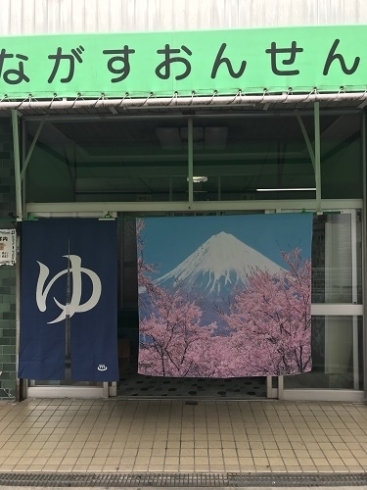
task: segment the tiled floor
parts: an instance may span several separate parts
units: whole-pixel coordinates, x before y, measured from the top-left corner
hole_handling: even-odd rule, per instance
[[[99,472],[254,472],[367,472],[367,406],[359,404],[250,401],[200,401],[196,404],[187,404],[183,401],[111,400],[43,400],[26,400],[22,403],[0,402],[0,471]]]

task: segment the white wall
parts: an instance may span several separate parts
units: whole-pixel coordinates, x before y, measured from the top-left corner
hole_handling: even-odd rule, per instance
[[[103,32],[150,31],[216,29],[288,26],[292,25],[367,24],[367,0],[362,0],[0,0],[1,11],[0,20],[0,36],[28,34]]]

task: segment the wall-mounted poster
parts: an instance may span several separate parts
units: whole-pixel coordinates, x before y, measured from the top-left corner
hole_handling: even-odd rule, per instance
[[[16,262],[16,229],[0,229],[0,265],[14,265]]]
[[[307,213],[225,216],[147,218],[137,220],[138,274],[139,292],[139,374],[174,377],[208,377],[219,378],[294,374],[311,371],[311,257],[312,215]]]
[[[118,379],[117,330],[117,226],[115,221],[101,221],[97,219],[72,219],[57,218],[22,222],[22,252],[19,377],[38,380],[114,381]]]

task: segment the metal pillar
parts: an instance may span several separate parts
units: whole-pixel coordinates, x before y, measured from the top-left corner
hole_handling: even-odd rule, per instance
[[[28,152],[24,160],[23,167],[21,173],[21,178],[23,181],[29,162],[31,157],[34,149],[37,142],[42,129],[45,122],[45,117],[40,123],[35,134],[32,142]]]
[[[14,158],[15,180],[15,186],[16,208],[16,217],[17,221],[22,221],[23,217],[22,189],[21,182],[21,173],[20,154],[19,135],[18,118],[18,114],[16,110],[12,110],[11,113],[13,136],[13,146]]]
[[[321,213],[321,163],[320,140],[320,113],[319,102],[314,102],[314,120],[315,142],[314,147],[315,157],[315,173],[316,195],[316,209],[317,213]]]
[[[13,138],[14,169],[15,171],[15,187],[16,209],[16,221],[22,221],[23,217],[23,201],[21,181],[20,147],[19,142],[19,137],[18,114],[16,110],[12,110],[11,115]],[[22,398],[25,380],[21,382],[18,376],[19,360],[19,349],[20,327],[20,272],[19,241],[19,237],[17,237],[17,245],[16,280],[16,362],[16,373],[17,377],[16,388],[16,398],[19,402]]]
[[[188,118],[188,183],[189,205],[191,206],[193,202],[193,122],[192,117]]]
[[[17,258],[15,266],[16,270],[16,329],[16,397],[17,401],[20,401],[27,397],[27,380],[21,379],[19,377],[19,363],[20,341],[20,270],[19,235],[16,239],[17,254]]]
[[[222,195],[221,176],[218,176],[218,201],[222,201],[221,200]]]
[[[362,158],[363,180],[363,195],[362,218],[362,256],[363,272],[362,276],[363,306],[363,353],[364,365],[363,369],[364,377],[364,398],[367,402],[367,303],[365,295],[367,284],[367,255],[366,251],[367,243],[367,232],[366,228],[367,224],[367,181],[366,183],[367,175],[367,144],[366,139],[367,135],[366,133],[367,129],[366,112],[363,110],[362,119]]]
[[[103,389],[103,398],[109,398],[109,382],[104,382],[102,383]]]
[[[169,179],[169,201],[171,202],[173,199],[173,180],[171,176]]]
[[[278,376],[278,400],[284,400],[284,376]]]
[[[352,258],[351,256],[352,265],[351,263],[352,281],[352,303],[357,305],[357,282],[358,284],[357,274],[357,214],[355,210],[351,210],[351,250]],[[358,316],[352,316],[353,342],[353,387],[355,390],[359,390],[359,354],[358,321]]]
[[[312,144],[309,138],[305,127],[302,119],[298,111],[295,111],[296,116],[301,129],[301,131],[305,140],[307,148],[308,149],[311,161],[314,170],[315,172],[315,155],[314,151],[312,147]]]

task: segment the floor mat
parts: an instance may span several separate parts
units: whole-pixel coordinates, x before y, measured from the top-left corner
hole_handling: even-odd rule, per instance
[[[203,398],[252,399],[266,398],[266,378],[262,377],[246,378],[217,379],[195,378],[173,378],[151,377],[136,374],[127,376],[120,380],[117,392],[117,397],[154,398]]]

